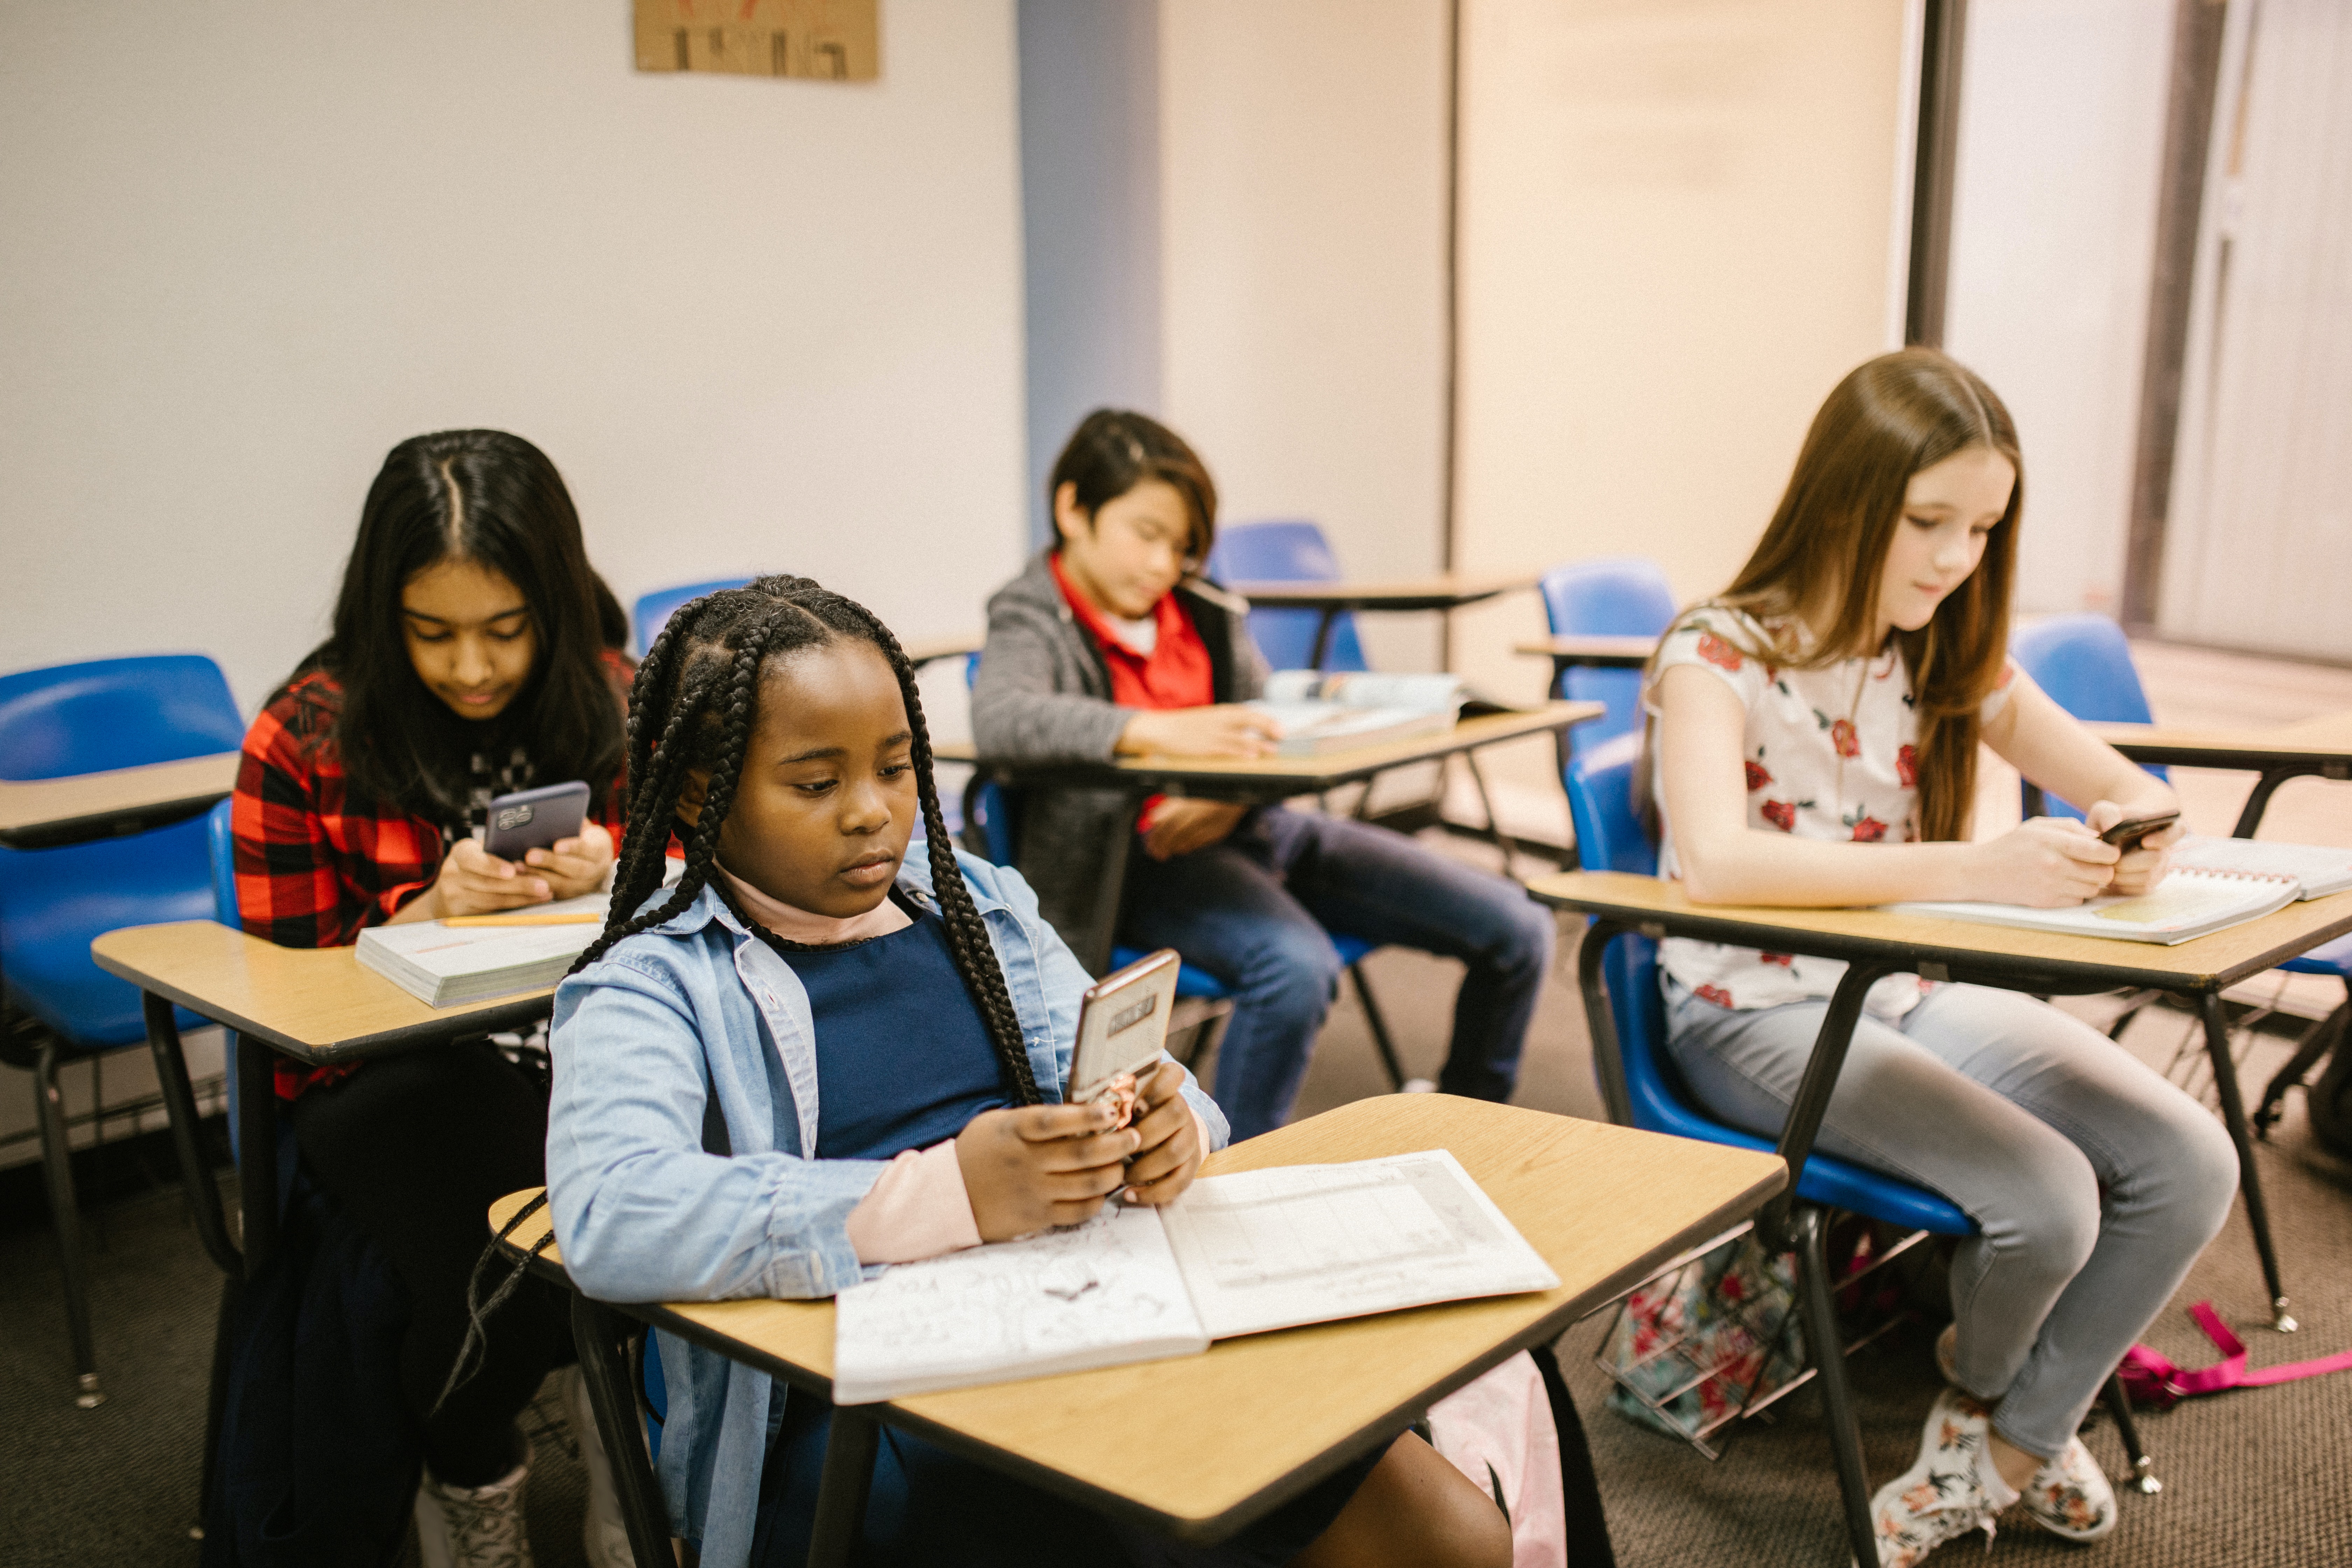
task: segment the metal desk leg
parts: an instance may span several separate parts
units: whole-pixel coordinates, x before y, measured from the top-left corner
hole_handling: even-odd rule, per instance
[[[808,1563],[810,1568],[841,1568],[850,1561],[862,1531],[881,1425],[867,1406],[835,1406],[832,1412]]]
[[[159,1086],[181,1170],[184,1192],[199,1237],[210,1258],[226,1273],[236,1278],[244,1273],[244,1262],[228,1237],[217,1189],[202,1152],[197,1113],[171,1002],[152,994],[142,994],[142,1008]]]
[[[2157,1495],[2163,1489],[2163,1482],[2153,1474],[2152,1459],[2146,1451],[2137,1432],[2128,1392],[2118,1372],[2111,1374],[2103,1394],[2133,1471],[2126,1484],[2145,1495]]]
[[[1895,971],[1891,965],[1851,963],[1832,997],[1777,1149],[1789,1167],[1788,1185],[1758,1214],[1758,1232],[1775,1248],[1789,1249],[1797,1246],[1789,1234],[1789,1220],[1801,1179],[1850,1045],[1866,995],[1873,984]]]
[[[1111,827],[1102,878],[1084,948],[1076,955],[1089,973],[1099,978],[1108,973],[1124,897],[1124,886],[1134,846],[1134,817],[1145,795],[1129,791],[1128,802]]]
[[[636,1323],[574,1289],[571,1294],[571,1323],[594,1419],[608,1459],[637,1568],[676,1568],[667,1511],[651,1470],[627,1358],[621,1349],[628,1335],[643,1331]]]
[[[1875,1563],[1878,1559],[1870,1510],[1870,1489],[1861,1454],[1858,1423],[1846,1380],[1844,1349],[1828,1272],[1824,1217],[1821,1208],[1807,1203],[1799,1206],[1787,1226],[1790,1241],[1798,1255],[1800,1301],[1807,1338],[1820,1381],[1838,1477],[1844,1521],[1856,1563]]]
[[[59,1248],[62,1283],[77,1378],[75,1404],[87,1410],[105,1402],[95,1363],[94,1343],[85,1278],[78,1198],[72,1175],[70,1142],[58,1078],[59,1041],[45,1031],[36,1067],[35,1096],[47,1190]]]
[[[268,1047],[240,1031],[236,1036],[237,1057],[238,1135],[237,1173],[245,1279],[255,1279],[274,1258],[278,1237],[277,1101],[274,1057]]]
[[[1596,1070],[1609,1121],[1627,1128],[1633,1124],[1629,1089],[1625,1078],[1613,1011],[1604,983],[1602,967],[1607,947],[1614,940],[1630,934],[1630,927],[1597,918],[1589,925],[1579,948],[1579,982]]]
[[[2241,1165],[2241,1187],[2273,1311],[2273,1328],[2282,1332],[2294,1332],[2299,1326],[2289,1311],[2254,1158],[2254,1152],[2230,1047],[2228,1021],[2219,993],[2208,991],[2199,997],[2210,1065],[2224,1123],[2237,1152]]]
[[[2290,779],[2321,773],[2324,769],[2314,765],[2286,765],[2263,770],[2244,804],[2231,836],[2237,837],[2252,837],[2271,799],[2280,786]]]
[[[1311,670],[1321,671],[1328,653],[1331,635],[1337,617],[1341,612],[1336,605],[1321,609],[1307,666]]]

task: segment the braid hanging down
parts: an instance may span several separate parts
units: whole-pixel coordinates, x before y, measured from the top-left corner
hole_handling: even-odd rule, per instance
[[[866,642],[883,653],[897,678],[912,731],[911,755],[933,885],[956,969],[980,1013],[1016,1104],[1042,1100],[996,953],[957,862],[934,783],[933,753],[912,665],[889,629],[866,608],[803,577],[772,575],[691,602],[674,614],[636,670],[627,731],[629,795],[624,842],[605,930],[574,963],[573,973],[598,960],[616,943],[683,913],[710,881],[719,832],[732,805],[758,708],[763,669],[771,660],[845,639]],[[685,871],[668,897],[656,901],[665,872],[665,857],[690,769],[709,773],[705,805],[684,837]]]

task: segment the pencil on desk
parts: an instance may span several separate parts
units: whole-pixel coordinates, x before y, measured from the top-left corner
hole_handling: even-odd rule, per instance
[[[572,911],[561,913],[492,914],[446,918],[440,922],[448,927],[546,926],[577,924],[603,924],[606,918],[603,913],[589,911]]]

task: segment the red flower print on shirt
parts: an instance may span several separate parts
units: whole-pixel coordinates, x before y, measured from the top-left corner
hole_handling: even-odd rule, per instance
[[[2013,662],[2005,662],[1995,682],[1995,690],[2005,689],[2011,685],[2015,676],[2017,668]]]
[[[1696,645],[1696,651],[1702,659],[1729,671],[1737,671],[1743,668],[1744,660],[1738,651],[1712,632],[1702,632]]]
[[[1906,787],[1915,787],[1917,781],[1916,747],[1908,742],[1898,747],[1895,761],[1895,769],[1899,784]]]
[[[1796,810],[1794,804],[1783,801],[1769,800],[1761,804],[1759,810],[1764,819],[1784,833],[1793,832]]]
[[[1865,814],[1852,825],[1852,837],[1854,842],[1875,843],[1884,840],[1888,825]]]
[[[1731,1008],[1735,1005],[1731,994],[1726,989],[1710,984],[1703,984],[1695,988],[1694,994],[1719,1007]]]
[[[1841,719],[1832,721],[1830,731],[1832,744],[1837,755],[1843,758],[1851,758],[1858,755],[1860,750],[1855,728],[1850,720]]]
[[[1752,760],[1746,760],[1744,763],[1747,787],[1750,792],[1768,786],[1774,782],[1773,775],[1759,763]]]
[[[1787,968],[1793,968],[1793,955],[1790,954],[1766,952],[1759,952],[1759,959],[1761,963]]]

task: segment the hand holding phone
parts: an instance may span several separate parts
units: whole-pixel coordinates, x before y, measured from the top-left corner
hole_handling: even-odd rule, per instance
[[[2101,841],[2127,852],[2139,847],[2145,839],[2169,827],[2179,819],[2178,809],[2119,821],[2099,834]]]
[[[1084,994],[1067,1101],[1076,1105],[1108,1096],[1117,1101],[1118,1126],[1126,1126],[1137,1105],[1137,1079],[1162,1056],[1181,962],[1174,949],[1162,949],[1109,975]]]

